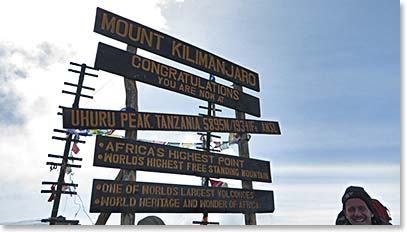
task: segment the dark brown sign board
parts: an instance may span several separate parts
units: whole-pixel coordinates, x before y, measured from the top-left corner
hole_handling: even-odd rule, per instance
[[[251,133],[256,134],[281,134],[278,122],[274,121],[247,120],[217,117],[206,117],[186,115],[139,112],[113,111],[109,110],[89,109],[81,109],[63,108],[63,128],[88,129],[109,129],[130,130],[134,129],[141,130],[178,131],[191,131],[198,132],[202,131],[221,132]]]
[[[94,159],[93,165],[95,166],[125,169],[179,174],[192,175],[204,177],[225,178],[266,182],[271,182],[270,163],[266,161],[251,159],[228,155],[219,154],[177,147],[126,139],[103,136],[96,136]]]
[[[94,28],[94,32],[98,33],[125,43],[148,51],[178,62],[215,75],[240,85],[247,87],[256,91],[260,91],[259,84],[259,77],[257,73],[241,66],[224,59],[207,51],[158,31],[103,9],[97,8]]]
[[[274,200],[273,191],[259,190],[248,190],[231,188],[191,186],[185,185],[164,184],[130,181],[121,181],[94,179],[92,189],[90,213],[105,212],[115,213],[124,212],[144,212],[167,213],[196,213],[200,212],[217,213],[270,213],[274,212]]]
[[[255,116],[260,117],[260,106],[259,99],[235,89],[208,80],[178,69],[120,49],[101,43],[99,43],[94,67],[102,70],[158,87],[214,103],[235,109]]]

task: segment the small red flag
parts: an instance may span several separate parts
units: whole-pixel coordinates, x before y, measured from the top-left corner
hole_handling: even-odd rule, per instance
[[[55,189],[55,185],[52,185],[51,187],[51,191],[52,191],[50,196],[48,200],[48,202],[50,202],[54,200],[55,198],[55,193],[56,195]]]
[[[227,183],[220,181],[210,179],[211,186],[214,187],[228,187]]]
[[[76,154],[78,154],[78,153],[80,150],[76,143],[74,143],[72,147],[72,151]]]

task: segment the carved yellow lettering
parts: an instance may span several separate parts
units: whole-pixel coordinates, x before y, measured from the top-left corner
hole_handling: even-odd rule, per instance
[[[183,45],[182,44],[174,40],[172,42],[172,47],[171,52],[172,56],[179,57],[177,58],[182,58],[179,48]]]
[[[129,113],[129,128],[137,128],[137,114],[133,113]]]
[[[248,76],[249,80],[249,84],[253,86],[256,86],[256,75],[255,74],[250,72]]]
[[[208,69],[214,70],[215,72],[215,61],[213,56],[211,55],[209,55],[209,62]]]
[[[234,67],[232,64],[230,67],[230,73],[226,68],[225,72],[226,70],[226,75],[231,78],[235,77],[234,76]]]
[[[136,37],[134,39],[133,32],[135,26],[133,25],[131,25],[129,29],[129,33],[128,35],[130,39],[131,40],[135,42],[138,42],[140,38],[140,27],[137,27],[136,33],[137,33]]]
[[[156,154],[157,156],[161,158],[165,156],[164,149],[162,148],[158,148]]]
[[[225,62],[220,60],[221,59],[216,59],[216,70],[217,72],[221,72],[223,74],[225,71]]]
[[[87,110],[81,110],[80,113],[80,125],[87,126],[89,126],[89,111]]]
[[[246,83],[249,83],[248,76],[248,74],[246,70],[244,69],[241,70],[242,81]]]
[[[146,153],[147,147],[142,145],[139,145],[137,150],[138,150],[137,154],[141,155],[145,155]]]
[[[141,58],[139,56],[135,55],[133,55],[132,60],[132,66],[136,68],[140,68],[140,66]]]
[[[143,120],[142,115],[138,114],[137,127],[137,128],[141,128],[139,129],[143,128]]]
[[[240,69],[237,67],[236,66],[235,75],[234,79],[240,79],[238,80],[243,81],[240,73]]]
[[[161,119],[161,125],[160,125],[162,129],[167,129],[168,128],[167,125],[164,115]]]
[[[135,152],[135,148],[134,144],[128,143],[126,143],[125,146],[125,152],[128,153],[133,153]]]
[[[143,115],[144,129],[150,129],[152,128],[149,120],[150,115],[149,114],[145,114]]]
[[[128,33],[128,28],[129,26],[127,22],[122,19],[118,19],[120,20],[117,20],[116,25],[116,34],[117,34],[122,37],[127,37]]]
[[[167,124],[168,128],[174,128],[174,121],[172,116],[168,115],[167,118]]]
[[[128,184],[125,186],[125,190],[127,194],[137,194],[139,189],[139,185],[137,184]]]
[[[90,125],[93,129],[94,128],[100,127],[99,122],[99,113],[101,112],[96,112],[88,111],[89,115],[89,119]]]
[[[110,30],[111,33],[113,33],[115,32],[116,18],[113,16],[109,21],[108,16],[106,13],[103,13],[102,21],[102,25],[101,26],[102,30]]]
[[[207,68],[208,66],[208,54],[204,52],[200,51],[198,53],[198,65],[203,66]]]
[[[125,124],[128,120],[128,115],[129,117],[128,113],[122,113],[120,114],[121,118],[121,128],[125,128]]]
[[[141,36],[140,43],[143,44],[144,44],[144,41],[146,41],[148,46],[151,48],[152,48],[153,38],[153,33],[151,32],[148,33],[146,29],[144,28],[142,28],[141,32]]]
[[[190,57],[191,53],[190,55],[191,51],[190,53],[190,47],[188,46],[186,46],[186,60],[192,63],[195,63],[194,59],[193,59]]]
[[[100,112],[100,116],[99,121],[100,119],[99,125],[101,125],[103,127],[107,127],[106,119],[107,117],[106,112]]]
[[[112,142],[109,141],[105,148],[106,151],[109,151],[114,152],[115,150]]]
[[[115,145],[115,150],[116,152],[120,151],[124,148],[125,144],[126,143],[120,142],[116,142]]]
[[[160,50],[161,39],[162,39],[165,37],[162,35],[154,33],[154,35],[155,35],[157,39],[156,46],[156,50]]]
[[[177,70],[173,68],[170,68],[169,78],[172,79],[176,80],[177,78],[176,79]]]
[[[75,127],[80,125],[80,121],[79,119],[80,117],[79,110],[71,110],[71,123],[73,127]]]

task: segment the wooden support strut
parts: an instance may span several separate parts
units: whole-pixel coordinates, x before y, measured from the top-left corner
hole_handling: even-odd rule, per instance
[[[124,77],[124,81],[126,96],[126,107],[133,109],[138,113],[138,94],[137,85],[136,81]],[[135,213],[121,213],[121,225],[135,225]],[[136,171],[132,170],[123,170],[123,176],[122,181],[136,181]],[[125,130],[125,138],[130,139],[137,140],[137,130]],[[132,52],[130,53],[136,54],[137,50],[138,49],[129,45],[127,47],[127,51]]]
[[[247,139],[243,139],[243,138],[247,138],[247,134],[246,133],[242,133],[241,135],[240,133],[240,142],[238,143],[239,153],[239,157],[247,158],[251,158],[249,156],[249,150],[248,143]],[[244,214],[245,218],[245,225],[256,225],[256,214],[254,213],[246,213]],[[247,189],[252,190],[253,188],[252,181],[243,181],[242,179],[242,189]],[[245,119],[245,113],[237,111],[235,111],[235,115],[237,119]],[[242,86],[235,84],[233,85],[235,90],[236,89],[240,91],[243,91]]]
[[[110,212],[102,212],[104,213],[100,213],[95,224],[96,225],[105,225],[111,214]],[[123,178],[123,169],[121,169],[115,179],[115,181],[121,181]]]

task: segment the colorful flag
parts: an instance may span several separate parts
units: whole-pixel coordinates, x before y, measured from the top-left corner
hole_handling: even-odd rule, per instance
[[[48,202],[50,202],[54,200],[55,198],[55,193],[56,195],[55,189],[55,185],[52,185],[51,187],[51,191],[52,191],[50,196],[48,200]]]
[[[72,147],[72,152],[74,152],[75,154],[79,154],[78,153],[80,150],[76,143],[74,143]]]
[[[210,180],[211,186],[214,187],[223,187],[227,188],[228,186],[229,185],[225,182],[215,180],[211,179]]]
[[[240,137],[238,133],[230,133],[229,138],[229,142],[230,146],[232,144],[238,144],[240,141]]]
[[[108,133],[105,134],[109,135],[112,135],[115,130],[116,129],[112,129],[106,132]]]

